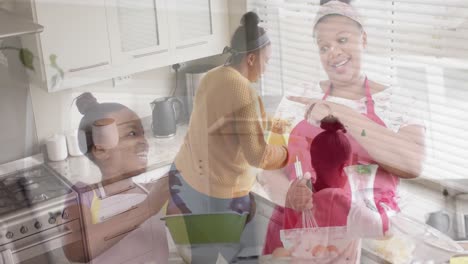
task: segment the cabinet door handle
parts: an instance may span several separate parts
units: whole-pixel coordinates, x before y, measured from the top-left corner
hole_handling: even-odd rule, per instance
[[[102,63],[98,63],[93,65],[87,66],[71,69],[70,68],[69,72],[76,72],[89,69],[100,67],[102,66],[109,65],[109,62],[100,62]]]
[[[135,58],[139,58],[148,56],[155,55],[167,52],[169,50],[165,49],[163,50],[152,52],[142,54],[134,55],[132,56]]]
[[[109,197],[119,194],[126,192],[135,188],[136,188],[135,185],[129,185],[129,186],[121,190],[119,190],[115,192],[111,193],[107,193],[104,197],[101,197],[101,200],[103,200]]]
[[[139,228],[139,226],[135,225],[134,227],[126,231],[121,232],[111,236],[108,236],[104,237],[104,241],[108,241],[113,239],[117,237],[131,232]]]
[[[176,49],[184,49],[192,47],[204,45],[208,43],[207,41],[204,41],[200,42],[184,45],[176,47]]]
[[[122,212],[116,213],[116,214],[105,217],[102,217],[100,218],[101,222],[106,221],[109,219],[110,219],[123,214],[129,212],[138,208],[138,206],[132,206],[132,207]]]

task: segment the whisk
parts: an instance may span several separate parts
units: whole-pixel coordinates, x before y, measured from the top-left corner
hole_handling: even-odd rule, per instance
[[[302,212],[302,227],[305,228],[309,229],[314,229],[318,227],[318,225],[311,209],[307,209]],[[302,179],[304,177],[302,167],[300,160],[296,156],[296,161],[294,164],[295,168],[296,176],[298,179]],[[307,185],[313,192],[313,187],[310,179],[307,179]]]

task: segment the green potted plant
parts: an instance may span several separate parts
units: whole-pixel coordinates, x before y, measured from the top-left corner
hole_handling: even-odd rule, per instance
[[[33,63],[34,61],[34,55],[29,49],[13,47],[11,46],[0,46],[0,51],[5,50],[13,50],[18,51],[19,57],[19,59],[25,68],[35,71]]]
[[[0,46],[0,52],[3,50],[13,50],[18,52],[19,59],[25,68],[26,68],[32,71],[35,71],[34,64],[34,60],[36,56],[28,49],[24,48],[19,48],[11,46]],[[51,78],[51,83],[52,87],[56,87],[58,85],[59,81],[60,80],[64,78],[64,72],[61,68],[57,63],[57,55],[53,54],[49,55],[50,66],[55,69],[57,73],[53,76]]]

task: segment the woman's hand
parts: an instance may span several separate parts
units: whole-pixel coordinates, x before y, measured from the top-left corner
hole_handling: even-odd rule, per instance
[[[309,105],[314,103],[318,101],[322,101],[322,100],[310,98],[309,97],[293,96],[287,96],[287,98],[288,100],[303,104],[305,105]]]
[[[372,159],[380,166],[387,171],[401,178],[413,178],[417,177],[421,174],[422,166],[425,156],[425,146],[424,142],[425,128],[418,125],[410,125],[401,127],[399,131],[395,132],[387,128],[376,123],[366,116],[351,108],[344,105],[334,103],[326,101],[326,105],[330,107],[331,113],[341,121],[345,126],[348,132],[369,154]],[[319,121],[327,115],[326,110],[327,107],[320,107],[311,111],[310,116],[307,120]],[[301,97],[297,97],[289,96],[289,100],[308,105],[312,105],[323,100]]]
[[[153,183],[150,188],[150,192],[148,195],[147,200],[149,203],[150,209],[149,211],[150,217],[159,213],[159,212],[164,205],[169,199],[170,195],[169,190],[169,177],[162,177],[162,178]]]
[[[312,192],[307,185],[307,178],[301,179],[296,179],[291,185],[287,193],[286,200],[286,207],[291,208],[297,211],[302,211],[308,209],[312,209],[313,205]]]
[[[303,118],[309,121],[319,122],[325,117],[329,115],[333,115],[341,106],[330,102],[317,99],[307,98],[308,97],[287,96],[288,100],[300,103],[306,105],[306,110]]]

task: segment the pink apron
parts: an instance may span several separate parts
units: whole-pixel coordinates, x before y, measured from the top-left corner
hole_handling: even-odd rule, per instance
[[[345,226],[347,222],[347,218],[350,206],[350,188],[349,183],[342,189],[333,188],[325,192],[320,191],[330,187],[318,178],[313,185],[315,192],[313,196],[315,209],[325,210],[323,213],[324,217],[320,217],[321,211],[316,219],[319,226]],[[263,254],[271,254],[275,248],[283,247],[279,234],[281,229],[288,229],[301,227],[302,223],[302,214],[292,209],[276,206],[269,223],[263,251]],[[374,201],[382,220],[383,233],[388,230],[388,219],[382,204],[384,204],[394,210],[399,211],[398,205],[395,200],[396,192],[399,183],[399,179],[393,175],[379,167],[377,171],[374,183]],[[313,172],[309,148],[314,137],[323,131],[321,128],[313,126],[304,119],[294,128],[290,135],[288,145],[288,152],[291,157],[298,156],[302,163],[303,172]],[[376,164],[366,150],[348,133],[346,135],[351,143],[352,151],[352,158],[349,165],[368,164]],[[365,82],[366,104],[367,112],[365,116],[380,125],[386,127],[385,123],[376,115],[374,108],[374,103],[367,78]],[[297,178],[292,163],[286,169],[286,173],[291,181]],[[324,95],[322,100],[326,100],[331,92],[332,85]],[[330,206],[333,202],[335,206]]]

